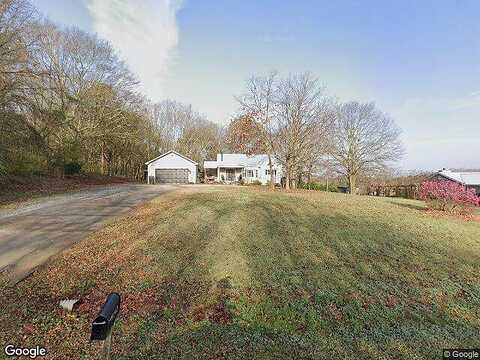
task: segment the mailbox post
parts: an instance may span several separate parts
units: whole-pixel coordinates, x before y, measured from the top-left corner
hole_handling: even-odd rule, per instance
[[[120,310],[120,295],[117,293],[110,293],[108,296],[98,315],[92,323],[91,336],[90,340],[104,341],[102,354],[102,358],[106,360],[110,360],[111,340],[113,326]]]

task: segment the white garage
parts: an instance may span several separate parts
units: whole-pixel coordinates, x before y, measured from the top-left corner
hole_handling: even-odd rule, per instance
[[[147,166],[147,179],[149,184],[154,183],[160,184],[163,183],[196,183],[197,175],[197,163],[177,152],[172,150],[161,155],[160,156],[145,163]]]

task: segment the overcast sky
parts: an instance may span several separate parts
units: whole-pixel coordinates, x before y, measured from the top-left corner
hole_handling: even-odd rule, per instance
[[[142,91],[154,100],[169,98],[189,103],[213,121],[224,124],[237,108],[233,95],[241,93],[245,79],[254,74],[261,74],[275,69],[283,74],[310,71],[326,86],[328,93],[342,100],[374,101],[384,111],[391,115],[403,131],[402,138],[408,152],[399,166],[404,169],[438,169],[444,167],[480,167],[480,0],[366,1],[316,1],[258,1],[192,0],[180,1],[158,0],[33,0],[34,6],[58,24],[74,25],[108,39],[141,81]]]

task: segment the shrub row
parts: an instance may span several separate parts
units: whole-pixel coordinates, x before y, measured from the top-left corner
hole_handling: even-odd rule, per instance
[[[327,187],[326,184],[324,184],[313,182],[308,182],[310,183],[305,183],[300,185],[299,187],[303,189],[311,190],[324,191],[337,192],[337,187],[332,185],[329,186],[327,191]]]
[[[473,211],[475,207],[480,205],[480,197],[476,195],[475,190],[466,187],[458,183],[451,181],[426,181],[420,186],[419,197],[426,202],[427,206],[432,209],[450,212],[460,214],[467,214]]]

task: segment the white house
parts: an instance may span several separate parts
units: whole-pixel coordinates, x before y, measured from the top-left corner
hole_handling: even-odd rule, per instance
[[[205,178],[217,182],[221,182],[230,183],[244,181],[249,184],[257,180],[265,186],[270,180],[270,170],[267,155],[255,155],[249,156],[245,154],[229,154],[219,153],[216,161],[204,161]],[[275,183],[280,183],[283,175],[281,166],[274,161],[273,165],[273,170],[275,178]]]
[[[190,159],[175,151],[171,150],[145,163],[147,166],[147,174],[148,183],[196,183],[197,175],[197,163]]]

